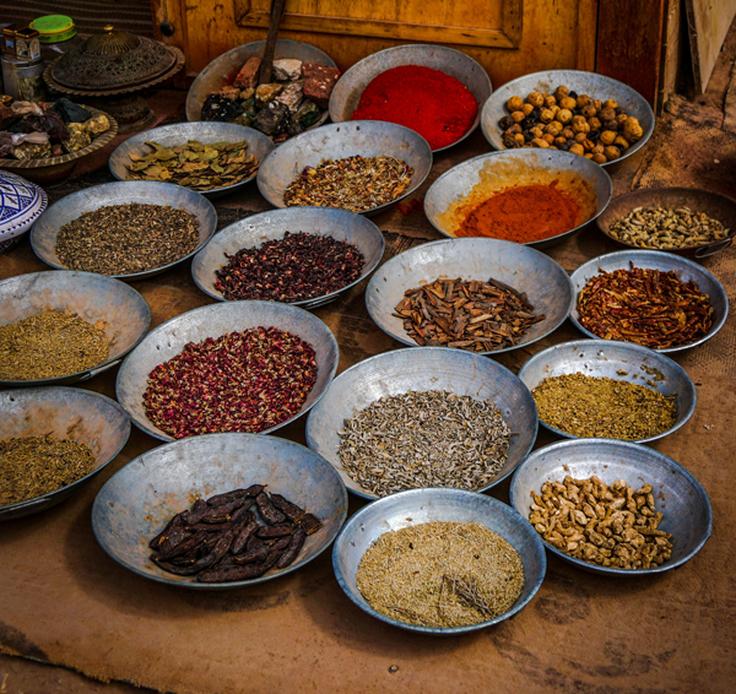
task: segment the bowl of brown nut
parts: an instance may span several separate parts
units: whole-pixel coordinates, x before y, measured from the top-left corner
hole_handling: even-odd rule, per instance
[[[655,118],[649,103],[636,91],[624,83],[595,73],[576,70],[552,70],[530,74],[511,81],[494,91],[484,105],[481,116],[481,127],[488,142],[497,150],[522,147],[556,148],[589,158],[603,167],[625,159],[644,146],[653,133]]]

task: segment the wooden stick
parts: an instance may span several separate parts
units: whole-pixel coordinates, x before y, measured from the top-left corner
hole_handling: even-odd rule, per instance
[[[266,42],[263,53],[262,60],[259,72],[258,84],[270,83],[272,78],[273,61],[280,23],[284,15],[286,0],[272,0],[271,6],[270,23]]]

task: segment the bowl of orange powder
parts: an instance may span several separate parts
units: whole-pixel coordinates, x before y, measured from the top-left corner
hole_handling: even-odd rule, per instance
[[[534,246],[542,246],[557,242],[573,234],[602,214],[611,200],[613,183],[605,170],[590,160],[564,151],[521,149],[480,155],[451,168],[435,181],[425,196],[424,208],[427,218],[438,231],[448,237],[482,237],[499,239]]]

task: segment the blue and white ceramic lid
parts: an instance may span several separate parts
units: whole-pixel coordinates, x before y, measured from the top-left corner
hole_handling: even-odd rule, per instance
[[[47,195],[41,187],[13,173],[0,169],[0,243],[10,240],[29,230],[32,225],[41,215],[47,207]]]

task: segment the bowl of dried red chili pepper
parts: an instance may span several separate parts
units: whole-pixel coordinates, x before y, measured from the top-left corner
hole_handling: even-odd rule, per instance
[[[434,152],[444,150],[461,142],[475,130],[480,121],[480,108],[492,93],[492,85],[487,73],[479,63],[465,53],[446,46],[419,44],[407,44],[386,49],[363,58],[341,76],[330,96],[329,109],[332,122],[352,120],[381,120],[395,123],[414,129],[428,141]]]
[[[224,432],[269,433],[286,425],[308,411],[322,396],[334,376],[339,358],[338,345],[331,331],[319,318],[299,307],[268,301],[235,301],[201,307],[182,314],[157,327],[129,354],[119,370],[116,385],[117,398],[140,429],[158,439],[169,440],[204,434]]]
[[[520,149],[480,155],[457,165],[437,178],[427,192],[424,203],[425,214],[434,227],[443,235],[451,237],[487,237],[536,246],[543,246],[560,241],[582,229],[604,212],[611,199],[612,183],[609,174],[594,162],[565,151]]]
[[[336,470],[318,454],[297,443],[276,437],[241,433],[223,433],[190,438],[163,445],[143,453],[113,475],[99,491],[92,507],[92,527],[97,541],[113,560],[140,576],[166,584],[193,589],[228,589],[261,583],[299,569],[329,547],[344,522],[347,512],[347,492]]]
[[[383,258],[384,242],[381,230],[368,218],[344,210],[308,207],[293,207],[260,213],[239,221],[222,230],[195,257],[192,264],[192,279],[203,292],[220,301],[245,300],[249,299],[278,301],[308,308],[313,308],[332,301],[370,275]]]
[[[582,332],[591,337],[636,343],[661,352],[674,352],[700,345],[714,336],[727,320],[729,304],[725,289],[714,275],[695,262],[673,254],[657,251],[621,251],[594,258],[580,267],[570,276],[577,298],[570,319]]]

